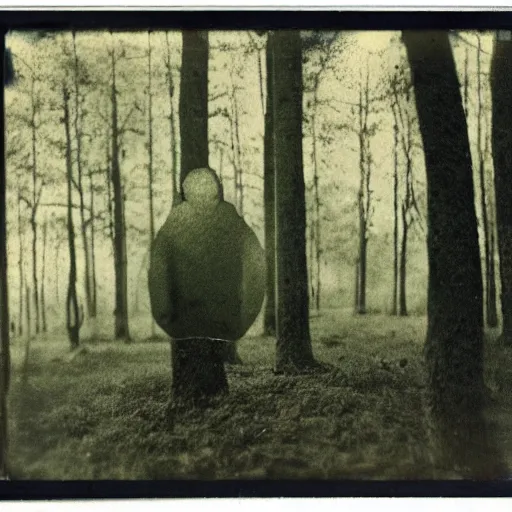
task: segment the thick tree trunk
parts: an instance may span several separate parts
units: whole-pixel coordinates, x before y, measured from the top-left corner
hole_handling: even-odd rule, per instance
[[[408,316],[406,298],[406,281],[407,259],[407,246],[408,230],[409,228],[406,216],[406,208],[402,205],[402,241],[400,253],[399,294],[399,316]]]
[[[168,79],[168,89],[170,110],[169,113],[170,135],[170,140],[172,164],[173,201],[173,204],[177,204],[180,200],[181,195],[179,169],[178,152],[178,145],[176,124],[176,111],[174,104],[175,87],[171,63],[171,49],[169,39],[169,33],[165,32],[166,42],[166,64]]]
[[[66,159],[67,181],[67,220],[68,240],[70,265],[67,298],[66,303],[66,325],[69,339],[72,350],[77,348],[80,342],[79,337],[79,332],[80,326],[78,304],[76,289],[76,259],[75,236],[72,208],[72,182],[73,178],[72,173],[71,140],[69,112],[69,92],[64,84],[63,89],[64,125],[65,125],[66,145]]]
[[[181,154],[181,186],[189,172],[197,168],[208,167],[208,32],[185,30],[183,34],[183,43],[179,110],[180,124]],[[224,366],[225,351],[226,343],[202,339],[171,340],[172,373],[172,400],[175,405],[193,406],[201,403],[209,398],[228,392],[228,384]]]
[[[264,197],[266,272],[266,302],[264,318],[264,335],[269,336],[276,336],[276,307],[275,296],[276,292],[275,279],[275,192],[274,143],[273,101],[272,64],[272,53],[273,37],[272,33],[268,33],[266,56],[267,82],[264,141]]]
[[[426,350],[432,418],[436,427],[437,453],[440,462],[456,468],[466,477],[488,478],[496,476],[497,462],[486,433],[486,426],[481,411],[484,396],[483,373],[483,325],[482,282],[470,150],[466,124],[454,61],[447,32],[403,31],[403,37],[412,73],[420,130],[422,135],[427,175],[428,195],[428,252],[429,270],[428,293],[428,323]]]
[[[181,140],[181,184],[188,173],[196,168],[208,166],[208,40],[208,33],[199,31],[187,30],[183,33],[181,81],[179,109]]]
[[[510,124],[512,113],[512,77],[511,72],[512,46],[511,42],[496,40],[494,48],[491,66],[492,116],[492,144],[496,198],[496,208],[497,238],[500,264],[502,325],[502,332],[501,339],[505,345],[512,346],[512,211],[510,207],[510,192],[512,188],[512,130]]]
[[[130,337],[128,321],[127,286],[127,260],[125,236],[124,207],[124,199],[119,158],[119,143],[118,108],[116,82],[116,58],[114,49],[112,49],[111,57],[112,69],[111,99],[112,137],[112,156],[111,161],[113,194],[114,198],[114,247],[115,293],[115,332],[114,336],[116,340],[130,341]]]
[[[302,56],[300,34],[298,30],[277,31],[274,35],[272,76],[274,89],[274,133],[276,182],[276,263],[277,285],[277,333],[276,372],[292,373],[309,369],[316,366],[312,351],[309,324],[308,277],[306,255],[306,243],[305,234],[306,222],[302,140]]]
[[[6,217],[6,183],[5,160],[5,149],[2,143],[2,148],[0,176],[0,218],[2,219],[0,223],[0,479],[8,478],[8,463],[7,459],[8,453],[8,418],[7,401],[10,377],[10,371],[9,320],[7,270],[7,248],[6,225],[5,221]],[[4,105],[4,99],[3,92],[6,81],[4,76],[2,82],[2,91],[0,99],[0,106],[3,113]],[[5,35],[2,30],[0,36],[2,43],[0,51],[5,56]],[[3,76],[4,69],[1,70]]]
[[[226,345],[224,341],[197,338],[199,339],[174,340],[172,344],[172,367],[173,371],[172,386],[172,393],[173,405],[186,407],[206,405],[211,398],[228,393],[228,384],[224,364],[224,353]]]

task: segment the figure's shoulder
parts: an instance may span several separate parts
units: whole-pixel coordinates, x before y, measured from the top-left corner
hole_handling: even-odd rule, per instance
[[[217,207],[218,211],[224,212],[237,213],[235,208],[233,204],[224,200],[222,200],[218,202]]]

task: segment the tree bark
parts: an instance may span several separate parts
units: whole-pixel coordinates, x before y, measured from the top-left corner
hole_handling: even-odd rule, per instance
[[[7,256],[6,217],[6,180],[5,157],[5,148],[2,142],[2,155],[0,174],[0,216],[1,220],[0,225],[0,478],[8,478],[8,415],[7,402],[10,379],[11,363],[10,359],[9,320],[7,270]],[[4,112],[4,87],[6,83],[6,77],[2,76],[2,90],[0,100],[0,107]],[[5,35],[3,30],[0,35],[2,41],[1,50],[5,60]],[[4,75],[4,67],[1,74]],[[2,120],[2,128],[5,125]]]
[[[29,363],[31,343],[32,336],[31,333],[31,317],[30,304],[31,292],[29,286],[26,286],[25,290],[26,304],[26,310],[27,332],[23,364],[23,368],[22,372],[25,378],[27,372]]]
[[[266,57],[266,84],[267,88],[265,118],[264,139],[264,207],[266,266],[266,287],[267,293],[264,320],[264,335],[269,336],[276,336],[276,305],[275,296],[276,292],[275,279],[275,184],[274,151],[273,93],[272,72],[273,35],[269,31],[267,40]]]
[[[79,197],[79,206],[81,226],[82,241],[84,256],[84,286],[86,298],[87,311],[89,318],[93,310],[93,304],[91,278],[89,246],[87,234],[87,224],[85,216],[85,203],[83,181],[82,154],[82,132],[80,124],[80,91],[79,80],[78,57],[76,47],[76,32],[72,30],[73,50],[74,74],[74,129],[76,141],[77,189]]]
[[[208,32],[185,30],[182,35],[183,39],[179,111],[181,148],[181,163],[180,190],[183,191],[182,185],[188,173],[194,169],[208,166]],[[218,342],[197,338],[198,339],[172,340],[171,345],[172,371],[172,401],[175,406],[189,407],[199,405],[208,399],[228,392],[228,384],[224,366],[225,350],[226,346],[225,342]]]
[[[359,116],[359,160],[360,180],[358,196],[359,228],[359,250],[358,259],[359,267],[358,271],[359,275],[358,290],[357,295],[358,299],[357,314],[366,314],[366,293],[368,226],[369,220],[370,204],[371,200],[369,187],[370,181],[370,163],[368,151],[369,142],[368,137],[369,92],[368,73],[368,69],[365,86],[363,91],[363,84],[361,79],[360,84],[358,110]]]
[[[178,147],[176,123],[176,110],[174,106],[174,99],[175,87],[170,57],[171,56],[171,52],[168,32],[165,33],[166,41],[166,64],[168,79],[168,89],[170,110],[169,112],[170,134],[171,155],[172,161],[172,172],[173,194],[173,204],[177,204],[179,202],[181,194],[180,185],[180,179],[178,165]]]
[[[37,259],[37,226],[36,219],[38,199],[37,186],[37,141],[36,118],[35,85],[34,77],[33,76],[31,87],[31,118],[32,140],[32,208],[30,222],[32,230],[32,267],[33,289],[33,293],[35,321],[35,331],[37,335],[40,330],[39,297],[38,288]]]
[[[320,309],[321,285],[321,234],[320,211],[319,183],[317,149],[316,120],[316,110],[318,102],[318,95],[319,77],[317,74],[314,87],[313,112],[311,121],[312,127],[312,149],[313,171],[313,184],[314,200],[315,216],[314,220],[315,226],[315,250],[316,272],[316,289],[315,308],[318,312]]]
[[[355,262],[355,273],[354,271],[355,276],[354,297],[354,313],[358,315],[359,305],[359,298],[360,276],[360,268],[359,259],[356,259]]]
[[[492,146],[495,175],[497,238],[500,262],[501,292],[502,326],[501,340],[505,345],[512,346],[512,211],[510,207],[510,192],[512,188],[512,130],[510,126],[510,121],[512,114],[512,81],[510,61],[512,57],[512,47],[511,42],[495,40],[491,68],[492,116]]]
[[[302,51],[299,30],[276,31],[274,35],[272,75],[274,98],[274,141],[276,178],[275,185],[276,224],[277,323],[276,372],[294,373],[310,369],[316,366],[312,351],[309,324],[308,278],[305,231],[306,225],[305,200],[305,188],[303,172],[302,129],[303,110],[302,105]]]
[[[42,328],[42,332],[45,333],[47,332],[47,320],[46,316],[45,293],[46,256],[47,236],[47,220],[45,219],[43,226],[43,241],[42,256],[41,279],[41,310]]]
[[[429,269],[428,292],[428,326],[426,344],[426,356],[429,379],[431,417],[436,427],[437,455],[440,463],[455,466],[466,477],[491,478],[496,475],[497,464],[486,429],[486,425],[481,413],[484,395],[483,374],[483,302],[482,279],[475,207],[471,157],[466,123],[455,65],[447,32],[403,31],[403,37],[413,78],[420,131],[422,135],[427,175],[428,200],[428,253]]]
[[[148,32],[148,115],[148,190],[149,212],[149,228],[150,248],[155,236],[154,216],[153,193],[153,124],[152,101],[152,63],[151,59],[152,55],[151,42],[151,32]],[[156,335],[156,326],[153,317],[151,320],[151,335],[153,339]]]
[[[92,307],[90,314],[91,319],[95,319],[97,316],[97,289],[96,266],[95,239],[95,209],[93,175],[92,171],[90,169],[89,174],[90,204],[89,202],[90,214],[90,237],[91,263]]]
[[[114,202],[114,253],[115,287],[115,331],[114,336],[116,340],[130,341],[130,337],[128,321],[127,287],[127,257],[126,250],[124,212],[124,198],[119,157],[119,140],[117,88],[116,81],[116,59],[114,46],[111,53],[112,73],[111,96],[112,142],[111,173]]]
[[[70,265],[68,287],[66,305],[66,325],[71,348],[73,350],[79,346],[79,331],[80,327],[77,295],[76,290],[76,259],[75,236],[72,209],[72,183],[73,179],[72,170],[71,141],[69,107],[69,93],[65,85],[63,85],[63,95],[64,121],[66,141],[66,152],[65,156],[66,160],[67,180],[67,224]]]
[[[60,245],[61,241],[60,240],[56,242],[55,259],[55,266],[54,270],[55,276],[55,289],[56,295],[55,297],[56,303],[58,306],[60,302],[59,285],[59,278],[60,260],[59,262]]]
[[[478,168],[480,184],[480,201],[482,220],[482,226],[484,242],[484,272],[485,278],[484,282],[485,294],[485,314],[486,322],[489,327],[495,327],[497,323],[496,301],[492,301],[490,280],[492,272],[490,268],[491,264],[489,227],[487,197],[485,174],[484,151],[482,145],[482,124],[483,108],[482,95],[481,72],[481,40],[478,34],[478,44],[476,53],[477,67],[477,140]]]
[[[208,44],[208,36],[207,32],[184,30],[183,38],[181,81],[179,109],[181,141],[181,185],[189,172],[196,168],[208,166]]]
[[[231,109],[230,124],[232,159],[234,163],[235,199],[235,204],[239,214],[243,219],[244,211],[244,196],[243,173],[241,157],[241,151],[239,127],[239,117],[237,93],[236,89],[232,81],[232,88],[230,96]],[[236,342],[227,342],[225,349],[225,362],[229,364],[243,364],[238,352]]]
[[[394,162],[393,185],[393,197],[394,219],[393,242],[393,285],[392,308],[392,315],[396,316],[398,312],[397,296],[398,296],[398,223],[398,127],[395,121],[394,128]]]
[[[23,244],[23,236],[21,212],[21,190],[22,189],[18,188],[18,203],[17,207],[18,229],[19,253],[18,265],[19,273],[19,299],[18,322],[18,335],[21,337],[23,334],[23,305],[24,299],[23,299],[25,283],[24,272],[24,262],[23,255],[24,251]]]
[[[407,242],[409,226],[407,220],[407,211],[406,207],[402,205],[402,240],[400,254],[400,271],[399,275],[400,279],[399,286],[399,316],[408,316],[406,297],[406,281],[407,259]]]

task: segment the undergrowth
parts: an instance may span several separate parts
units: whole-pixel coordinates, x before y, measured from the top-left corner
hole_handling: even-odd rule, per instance
[[[23,379],[16,361],[10,407],[12,439],[11,443],[12,477],[20,479],[166,479],[173,478],[230,479],[257,478],[370,478],[375,479],[432,478],[425,418],[425,381],[422,358],[425,323],[421,318],[401,319],[381,317],[356,318],[331,312],[312,319],[313,348],[317,358],[332,367],[324,374],[287,377],[273,374],[274,340],[261,337],[245,338],[238,346],[244,365],[227,367],[230,393],[203,410],[197,409],[172,417],[168,415],[170,388],[169,344],[145,342],[127,345],[110,342],[89,346],[87,351],[71,361],[64,360],[65,340],[50,340],[34,342],[27,378]]]

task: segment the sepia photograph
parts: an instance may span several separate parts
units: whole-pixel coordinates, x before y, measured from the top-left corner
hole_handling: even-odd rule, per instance
[[[512,122],[512,30],[193,29],[145,29],[23,29],[7,31],[4,41],[5,220],[2,233],[0,474],[11,480],[208,480],[300,480],[409,481],[505,480],[512,471]]]

